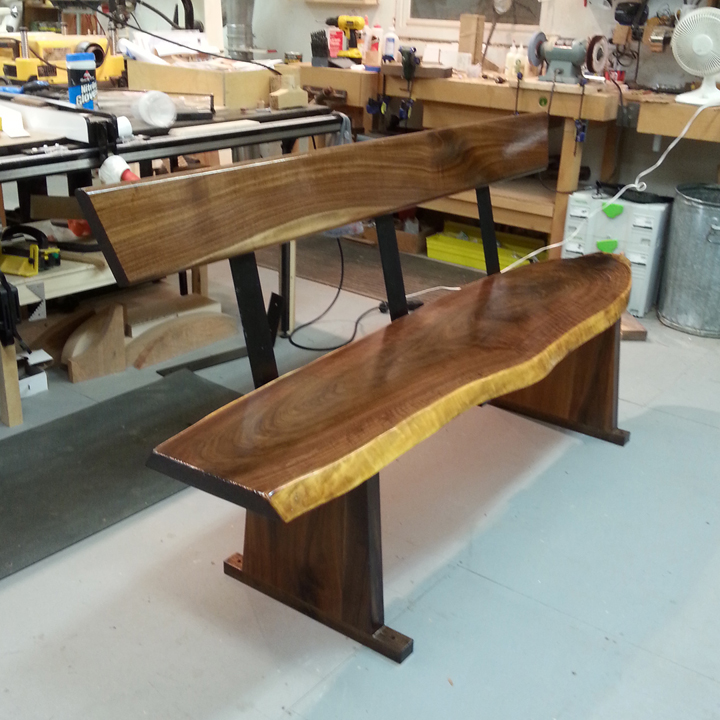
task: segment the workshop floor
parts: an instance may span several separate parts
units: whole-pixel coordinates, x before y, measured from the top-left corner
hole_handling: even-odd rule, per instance
[[[629,718],[679,719],[720,718],[720,342],[686,336],[647,318],[648,343],[622,343],[621,419],[633,438],[625,449],[555,429],[490,408],[472,409],[388,468],[382,475],[383,529],[387,623],[415,640],[415,654],[399,666],[223,575],[222,560],[242,546],[244,511],[192,488],[0,583],[0,718],[12,719],[199,720],[302,718],[309,720],[368,718],[449,718],[618,720]],[[158,378],[153,371],[134,372],[73,387],[54,374],[50,393],[25,402],[26,429]],[[375,302],[345,293],[327,320],[308,338],[348,337],[355,318]],[[298,314],[301,321],[315,316],[333,296],[333,289],[299,280]],[[251,387],[247,360],[202,372],[203,376],[242,391]],[[284,370],[311,357],[280,342],[277,350]],[[215,289],[232,308],[228,273],[214,267]],[[363,324],[367,330],[388,319],[378,314]],[[277,281],[271,272],[262,271],[268,290]]]

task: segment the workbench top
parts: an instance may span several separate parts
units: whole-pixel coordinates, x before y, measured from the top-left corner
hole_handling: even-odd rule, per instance
[[[640,104],[637,131],[641,133],[675,137],[679,135],[697,110],[698,106],[677,103],[675,95],[662,94],[639,91],[626,91],[624,94],[625,102],[635,102]],[[696,119],[687,134],[685,138],[713,142],[720,142],[720,107],[705,109]]]
[[[517,109],[521,112],[549,112],[552,116],[576,118],[580,116],[584,119],[605,122],[616,119],[619,102],[619,94],[616,89],[590,83],[585,87],[584,98],[580,86],[556,83],[553,91],[553,83],[533,79],[521,81],[519,91],[516,81],[507,81],[499,84],[493,79],[446,78],[442,79],[416,79],[412,86],[412,98],[427,103],[438,103],[510,111]],[[386,89],[388,95],[407,97],[407,84],[403,79],[388,77]]]

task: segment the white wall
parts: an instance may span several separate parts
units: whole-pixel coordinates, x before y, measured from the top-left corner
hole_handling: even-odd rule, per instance
[[[302,0],[255,0],[254,29],[256,45],[263,48],[277,49],[280,55],[288,51],[301,51],[305,59],[309,60],[311,56],[310,45],[310,36],[312,32],[326,27],[325,20],[329,17],[345,14],[367,15],[371,24],[380,23],[385,29],[392,23],[395,11],[395,0],[380,0],[380,5],[375,8],[356,8],[336,6],[332,4],[308,5]]]

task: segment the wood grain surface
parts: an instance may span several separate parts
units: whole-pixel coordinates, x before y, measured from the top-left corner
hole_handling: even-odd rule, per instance
[[[0,423],[12,427],[22,424],[23,419],[19,385],[16,352],[14,345],[7,347],[0,344]]]
[[[238,325],[236,319],[224,314],[200,312],[170,319],[149,329],[130,342],[126,348],[126,356],[127,366],[133,366],[139,370],[173,358],[238,334]]]
[[[526,115],[330,148],[311,153],[237,164],[232,166],[173,175],[161,178],[77,191],[77,197],[119,283],[131,283],[159,277],[193,266],[242,254],[363,219],[375,217],[445,195],[541,170],[547,163],[547,118],[543,115]]]
[[[259,512],[272,513],[288,521],[349,491],[470,407],[539,382],[567,355],[617,322],[626,306],[631,282],[629,263],[615,256],[593,255],[577,259],[546,262],[479,280],[362,339],[278,379],[218,411],[158,447],[150,461],[151,466],[185,482]]]
[[[123,306],[114,304],[100,309],[74,331],[67,341],[62,351],[61,362],[67,366],[70,382],[77,383],[109,375],[123,372],[126,368]]]
[[[492,401],[495,405],[533,418],[621,445],[628,441],[629,433],[618,428],[618,403],[620,322],[590,340],[566,357],[542,381]]]

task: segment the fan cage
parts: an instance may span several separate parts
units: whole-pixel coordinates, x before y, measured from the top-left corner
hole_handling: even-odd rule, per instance
[[[693,75],[704,76],[720,74],[720,9],[714,8],[702,8],[692,12],[681,19],[674,31],[671,45],[676,60],[683,70]],[[706,35],[712,43],[712,49],[707,56],[698,56],[693,49],[693,40],[700,35]]]

